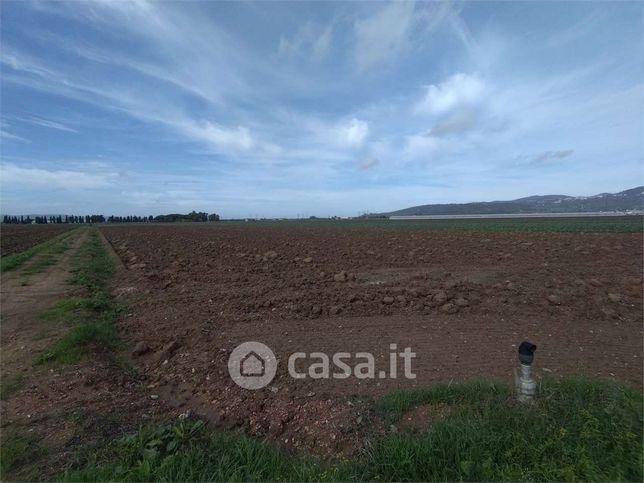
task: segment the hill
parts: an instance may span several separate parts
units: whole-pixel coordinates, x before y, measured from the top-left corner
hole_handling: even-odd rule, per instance
[[[564,213],[625,211],[640,210],[644,209],[644,185],[617,193],[603,193],[592,196],[581,196],[577,197],[562,195],[531,196],[507,201],[475,202],[459,204],[432,204],[416,206],[382,214],[389,216],[437,215],[502,214],[538,213]]]

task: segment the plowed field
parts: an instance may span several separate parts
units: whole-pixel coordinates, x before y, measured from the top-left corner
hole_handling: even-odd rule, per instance
[[[486,377],[511,383],[517,345],[526,338],[537,344],[535,369],[538,376],[583,373],[607,376],[642,387],[642,233],[534,233],[357,229],[349,227],[202,225],[107,226],[101,229],[124,265],[116,290],[127,302],[128,312],[120,321],[119,331],[136,350],[135,363],[160,395],[181,410],[191,408],[226,426],[242,425],[254,433],[268,434],[299,446],[336,449],[350,444],[360,406],[348,396],[372,396],[397,387],[409,387]],[[294,379],[288,375],[286,361],[292,352],[371,352],[379,369],[388,367],[390,344],[413,349],[415,379],[398,378]],[[229,351],[244,341],[261,341],[273,349],[279,362],[276,379],[264,389],[249,392],[236,386],[227,373]]]

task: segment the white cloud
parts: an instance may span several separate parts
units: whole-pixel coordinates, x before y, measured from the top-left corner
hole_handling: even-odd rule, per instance
[[[329,124],[327,124],[315,119],[309,119],[304,121],[312,132],[317,142],[327,145],[342,149],[351,149],[360,148],[364,143],[369,133],[369,125],[367,121],[354,118]]]
[[[38,188],[71,190],[80,189],[84,190],[105,187],[109,186],[115,177],[113,174],[93,174],[80,171],[62,170],[49,170],[37,168],[24,168],[11,163],[5,163],[0,166],[0,183],[4,189],[16,186],[26,186]]]
[[[363,70],[386,61],[397,54],[407,46],[409,31],[412,25],[415,4],[411,1],[393,1],[370,18],[356,21],[354,26],[356,39],[354,58],[359,70]]]
[[[322,59],[327,56],[331,48],[333,39],[333,31],[334,27],[333,24],[329,24],[320,34],[317,39],[313,43],[312,50],[312,54],[314,59],[318,60]]]
[[[36,75],[41,77],[50,79],[56,77],[56,74],[40,65],[33,62],[25,61],[17,57],[20,57],[5,44],[0,54],[0,63],[4,64],[12,68],[12,69],[21,71]]]
[[[426,92],[424,97],[416,106],[416,111],[420,113],[441,114],[462,106],[474,104],[482,98],[485,88],[483,81],[477,76],[458,73],[453,75],[445,81],[439,84],[426,86]]]
[[[439,144],[437,138],[427,135],[413,135],[407,137],[405,142],[404,153],[408,158],[413,160],[420,159],[426,159],[437,151]]]
[[[369,132],[368,122],[353,118],[345,125],[339,126],[337,131],[339,144],[343,144],[350,147],[358,147],[362,145]]]
[[[589,15],[566,28],[558,31],[547,39],[546,38],[545,44],[551,48],[560,48],[564,45],[586,36],[595,31],[597,27],[606,17],[607,10],[596,10]]]
[[[189,129],[195,137],[200,138],[212,144],[217,148],[223,151],[239,151],[246,152],[251,150],[256,146],[256,142],[248,129],[242,126],[238,126],[235,128],[226,128],[215,123],[205,122],[205,123],[192,125]]]
[[[212,147],[219,153],[233,156],[240,155],[255,157],[275,156],[282,153],[282,148],[272,143],[260,140],[250,129],[244,126],[229,127],[209,121],[201,122],[196,122],[186,118],[173,118],[158,121],[167,123],[193,139],[204,142]]]
[[[252,157],[271,157],[279,155],[283,153],[282,148],[276,144],[259,139],[257,135],[248,128],[244,126],[229,127],[211,122],[195,122],[188,120],[181,121],[172,121],[173,126],[174,125],[194,139],[204,141],[221,154],[225,154],[233,156],[238,155],[242,155]]]
[[[78,133],[80,132],[63,124],[58,122],[42,118],[34,117],[26,119],[22,119],[23,121],[42,126],[58,130],[63,131],[74,133]]]
[[[397,57],[412,45],[421,45],[420,39],[431,32],[444,22],[458,17],[461,7],[459,2],[447,1],[441,1],[421,2],[417,7],[415,0],[401,1],[392,0],[386,6],[370,17],[355,21],[354,26],[355,43],[353,55],[355,63],[359,71],[363,71],[373,66],[385,63]]]
[[[3,130],[0,130],[0,138],[13,141],[17,141],[26,143],[30,143],[31,142],[27,139],[22,137],[8,132]]]
[[[332,22],[323,28],[316,26],[309,22],[300,27],[294,36],[290,39],[281,35],[278,47],[278,57],[283,58],[291,58],[299,56],[310,58],[315,61],[319,61],[325,58],[328,54],[331,48],[333,40],[334,25]]]

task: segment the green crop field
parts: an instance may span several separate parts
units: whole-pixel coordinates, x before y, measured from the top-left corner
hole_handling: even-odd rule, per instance
[[[610,217],[547,218],[480,219],[401,220],[371,219],[331,220],[326,219],[280,220],[235,221],[218,222],[227,224],[280,227],[332,227],[355,228],[376,228],[392,230],[446,230],[500,232],[608,232],[621,233],[633,233],[642,232],[644,228],[644,218],[639,216]]]

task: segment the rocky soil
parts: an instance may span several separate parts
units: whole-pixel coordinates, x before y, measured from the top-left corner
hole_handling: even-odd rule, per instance
[[[590,373],[617,378],[642,387],[642,234],[545,233],[498,233],[299,227],[294,228],[222,225],[156,225],[101,228],[126,269],[117,278],[117,292],[129,307],[118,328],[131,346],[133,360],[151,389],[180,412],[190,409],[225,427],[239,427],[251,433],[265,435],[291,447],[312,449],[321,453],[355,450],[367,417],[360,401],[391,389],[484,377],[510,382],[517,344],[527,337],[538,344],[536,374]],[[387,368],[391,344],[411,348],[418,354],[414,361],[415,379],[292,379],[286,371],[286,361],[292,352],[371,351],[380,367]],[[271,346],[280,363],[274,383],[257,392],[240,389],[227,374],[227,356],[238,343],[254,339]]]

